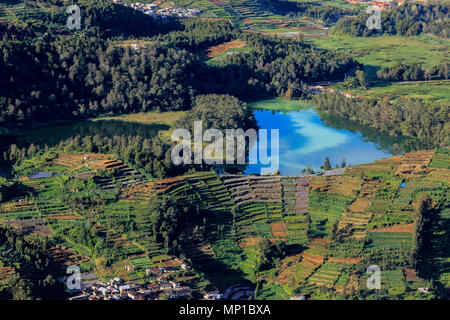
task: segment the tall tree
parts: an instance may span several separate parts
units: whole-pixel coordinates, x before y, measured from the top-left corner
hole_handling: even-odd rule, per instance
[[[326,171],[331,170],[331,166],[330,161],[328,157],[326,157],[324,161],[323,168]]]

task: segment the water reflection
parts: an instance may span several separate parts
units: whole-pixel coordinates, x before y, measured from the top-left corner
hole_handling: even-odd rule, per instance
[[[350,122],[340,121],[336,118],[321,116],[312,108],[307,108],[303,110],[279,112],[275,112],[271,110],[255,110],[255,117],[261,129],[279,129],[280,143],[279,149],[280,173],[285,175],[300,174],[302,169],[310,165],[314,170],[319,170],[324,161],[325,157],[329,158],[332,166],[339,165],[344,157],[347,164],[353,165],[372,162],[392,155],[391,146],[399,140],[392,137],[379,135],[373,130],[362,127]],[[249,165],[246,173],[260,173],[262,165]]]

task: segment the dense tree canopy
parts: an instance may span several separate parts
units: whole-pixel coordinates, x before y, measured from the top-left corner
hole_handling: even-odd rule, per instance
[[[401,63],[394,64],[396,65],[382,67],[377,73],[378,78],[381,79],[393,81],[415,81],[420,80],[443,79],[448,79],[450,74],[449,67],[449,63],[444,63],[439,66],[433,66],[432,68],[425,70],[422,64],[416,63],[407,64]]]
[[[9,294],[11,298],[21,300],[43,298],[48,299],[60,297],[63,293],[61,286],[57,284],[50,266],[50,261],[45,251],[49,248],[46,240],[35,240],[31,241],[21,234],[6,227],[0,226],[0,247],[1,251],[0,260],[5,266],[19,267],[15,276],[11,278],[9,285],[10,290]]]
[[[343,8],[335,6],[325,5],[319,3],[309,2],[301,2],[285,0],[258,0],[259,3],[272,12],[279,14],[294,14],[320,20],[327,24],[335,23],[340,18],[345,15],[354,15],[358,13],[359,9],[347,8]]]
[[[251,110],[246,103],[241,101],[234,97],[229,95],[218,95],[212,94],[210,95],[197,96],[194,103],[193,109],[177,122],[175,126],[180,128],[193,129],[193,121],[202,121],[203,129],[206,130],[212,128],[220,130],[241,128],[245,130],[249,128],[254,128],[256,124]]]
[[[316,108],[320,110],[364,124],[378,129],[381,133],[385,133],[396,136],[404,136],[409,138],[409,146],[407,151],[419,148],[432,148],[438,146],[450,144],[450,138],[449,109],[447,104],[443,103],[434,103],[427,101],[405,97],[392,101],[387,97],[381,101],[377,101],[372,99],[349,99],[339,94],[326,92],[318,95],[314,99]]]

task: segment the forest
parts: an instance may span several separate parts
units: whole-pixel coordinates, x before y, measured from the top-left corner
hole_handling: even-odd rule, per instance
[[[423,100],[406,97],[391,101],[387,96],[383,100],[367,99],[350,99],[336,93],[325,92],[315,96],[313,100],[317,109],[321,111],[359,122],[360,123],[377,129],[382,133],[386,133],[393,136],[403,136],[408,138],[405,144],[406,151],[426,148],[430,148],[447,145],[450,141],[449,107],[444,103],[435,103]]]
[[[70,119],[94,117],[101,114],[116,114],[146,111],[189,110],[196,95],[205,94],[229,94],[245,100],[266,95],[286,95],[290,98],[301,97],[303,93],[302,86],[303,82],[343,78],[345,74],[360,66],[348,55],[322,50],[315,50],[307,43],[279,39],[269,39],[255,35],[241,35],[253,49],[248,53],[237,54],[227,58],[221,66],[209,66],[198,54],[198,50],[212,44],[234,39],[238,33],[227,21],[193,21],[173,22],[175,31],[150,38],[152,43],[136,50],[118,44],[119,39],[142,36],[138,31],[148,28],[145,24],[135,29],[114,30],[114,38],[110,34],[107,21],[119,19],[127,14],[120,6],[103,1],[86,1],[90,7],[86,9],[89,14],[86,20],[94,19],[101,12],[102,19],[94,27],[94,21],[81,31],[63,36],[51,28],[44,32],[30,22],[24,27],[8,21],[1,26],[0,58],[2,62],[0,69],[0,124],[13,129],[19,124],[23,126],[32,123],[53,123],[63,119]]]
[[[349,15],[355,15],[359,13],[359,10],[351,8],[341,8],[334,6],[326,5],[310,2],[298,2],[286,0],[259,0],[258,2],[271,11],[278,14],[286,14],[303,16],[323,21],[325,24],[330,25],[337,22],[342,16]]]
[[[157,178],[179,175],[186,172],[194,167],[198,170],[210,170],[211,166],[205,164],[199,165],[174,165],[171,159],[171,150],[172,144],[158,136],[151,138],[144,138],[138,135],[116,135],[112,136],[90,135],[82,136],[78,135],[68,139],[60,141],[56,147],[72,152],[88,152],[114,154],[131,164],[144,169],[146,173]],[[192,111],[178,122],[175,127],[190,129],[194,120],[204,120],[203,124],[209,128],[213,128],[223,131],[230,128],[241,128],[245,130],[256,126],[255,119],[246,104],[234,97],[227,95],[203,95],[196,97]],[[3,151],[0,164],[7,166],[20,165],[24,160],[49,149],[49,145],[41,146],[33,144],[26,146],[12,144]],[[3,194],[5,198],[12,192],[10,187],[6,188],[6,181]],[[229,165],[228,169],[233,170],[234,166]],[[2,190],[2,184],[0,179],[0,190]],[[191,125],[186,126],[187,122]]]
[[[434,66],[429,69],[424,69],[423,65],[419,63],[413,63],[409,64],[401,63],[397,63],[392,66],[385,66],[377,71],[377,77],[380,79],[392,81],[410,81],[444,79],[448,80],[449,76],[449,63],[444,63],[439,66]]]
[[[9,281],[8,288],[0,291],[0,299],[3,298],[20,300],[41,299],[54,299],[64,294],[62,286],[58,284],[54,277],[46,251],[49,248],[47,239],[29,239],[24,235],[4,226],[0,226],[0,247],[2,250],[2,254],[0,258],[0,262],[7,266],[20,265],[20,272],[16,273]]]

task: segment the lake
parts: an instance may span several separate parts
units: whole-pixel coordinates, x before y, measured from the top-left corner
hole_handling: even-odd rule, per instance
[[[323,163],[325,157],[329,157],[332,167],[341,164],[342,157],[346,159],[346,163],[354,165],[371,162],[392,155],[390,149],[393,144],[399,142],[399,138],[378,135],[377,131],[342,118],[320,115],[313,109],[311,104],[279,99],[271,99],[249,104],[253,109],[257,122],[261,129],[279,129],[279,168],[281,174],[290,175],[300,174],[302,169],[310,164],[313,169],[317,171]],[[162,124],[145,124],[114,120],[103,120],[101,121],[87,121],[77,122],[65,125],[52,126],[21,131],[12,136],[0,137],[1,144],[17,143],[21,145],[30,143],[47,144],[51,146],[56,145],[62,140],[79,135],[83,137],[97,135],[101,136],[128,135],[150,138],[154,136],[161,130],[167,130],[170,126]],[[245,173],[260,173],[262,165],[249,165]],[[0,168],[0,176],[8,173]],[[270,148],[270,133],[268,142]]]
[[[340,165],[344,157],[347,164],[355,165],[372,162],[393,155],[389,149],[396,141],[393,137],[380,136],[373,130],[359,126],[353,122],[319,115],[308,103],[286,101],[278,99],[272,99],[250,104],[255,110],[254,114],[260,129],[274,129],[279,129],[279,169],[281,174],[288,175],[301,174],[301,170],[309,164],[316,172],[324,162],[325,157],[330,158],[331,166]],[[245,173],[259,173],[265,165],[250,165]],[[269,131],[268,145],[270,148],[270,130]],[[250,152],[256,152],[255,147]]]

